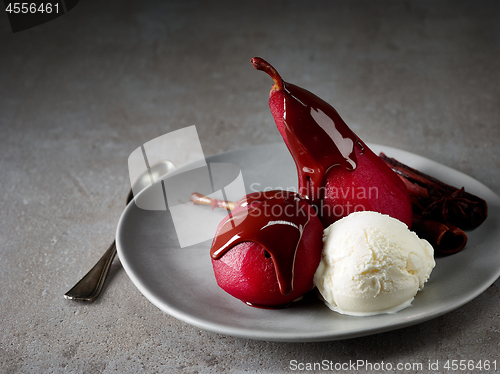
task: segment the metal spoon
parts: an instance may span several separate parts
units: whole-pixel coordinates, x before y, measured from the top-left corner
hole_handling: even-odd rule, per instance
[[[93,301],[100,295],[103,286],[113,260],[117,252],[116,247],[116,241],[114,241],[101,258],[87,274],[72,288],[64,295],[65,298],[74,300]],[[176,166],[170,161],[166,160],[152,166],[142,174],[134,184],[127,197],[126,204],[128,205],[133,198],[133,191],[140,191],[152,184],[152,181],[157,181],[162,177],[176,169]]]

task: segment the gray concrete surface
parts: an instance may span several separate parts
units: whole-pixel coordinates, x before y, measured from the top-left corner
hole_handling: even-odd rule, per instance
[[[437,360],[495,360],[500,371],[500,284],[498,280],[476,299],[452,312],[416,326],[362,338],[320,343],[281,343],[244,340],[203,331],[162,313],[137,290],[116,259],[102,298],[91,304],[68,301],[61,296],[92,266],[113,239],[128,188],[127,157],[139,144],[176,129],[196,124],[205,155],[281,140],[267,106],[270,78],[254,70],[248,61],[258,55],[273,63],[286,79],[309,89],[331,103],[364,141],[397,147],[427,157],[474,177],[498,193],[500,186],[500,6],[498,1],[247,1],[243,2],[161,1],[110,1],[83,1],[65,16],[35,28],[12,34],[5,13],[0,16],[1,126],[0,145],[1,188],[0,193],[0,372],[5,373],[134,373],[138,372],[199,373],[291,373],[290,361],[306,362],[364,360],[372,362],[426,363]]]

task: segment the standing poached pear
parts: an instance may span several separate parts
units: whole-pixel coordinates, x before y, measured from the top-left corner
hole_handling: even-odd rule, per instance
[[[299,193],[310,201],[316,208],[325,227],[355,211],[374,211],[388,215],[401,221],[411,228],[412,218],[412,207],[410,197],[405,185],[395,173],[375,154],[365,144],[346,124],[333,107],[309,91],[284,81],[274,67],[261,58],[256,57],[251,60],[253,67],[269,74],[274,81],[270,92],[269,105],[278,129],[284,140],[297,166]]]

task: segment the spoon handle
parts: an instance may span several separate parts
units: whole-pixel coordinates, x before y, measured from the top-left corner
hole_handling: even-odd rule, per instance
[[[115,240],[101,258],[89,272],[72,288],[64,295],[66,299],[89,301],[94,301],[99,295],[101,291],[110,267],[117,252],[116,247],[116,243]]]
[[[64,295],[65,298],[74,300],[89,301],[94,301],[100,294],[108,273],[110,267],[117,252],[115,240],[101,258],[87,274]],[[127,195],[126,204],[128,205],[133,198],[133,192],[131,189]]]
[[[115,240],[102,257],[88,273],[72,288],[64,295],[65,298],[74,300],[93,301],[99,296],[108,273],[110,267],[117,252]],[[137,187],[136,191],[139,191],[152,183],[154,173],[159,174],[164,176],[176,169],[176,167],[170,160],[165,160],[150,167],[138,178],[134,187]],[[134,196],[132,188],[128,194],[126,200],[126,206],[133,200]],[[161,180],[157,175],[156,180]]]

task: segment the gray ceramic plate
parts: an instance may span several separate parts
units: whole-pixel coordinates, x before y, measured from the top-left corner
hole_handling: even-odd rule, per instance
[[[500,275],[500,198],[488,188],[477,181],[455,170],[419,156],[400,150],[383,146],[369,145],[375,153],[382,152],[420,170],[458,187],[465,186],[466,190],[485,199],[489,205],[489,218],[477,229],[468,233],[469,240],[466,248],[459,253],[445,258],[439,258],[429,281],[424,288],[416,297],[411,307],[397,313],[366,317],[355,317],[334,313],[314,298],[309,302],[288,309],[272,310],[252,308],[227,294],[217,286],[212,270],[209,253],[210,241],[180,249],[169,211],[151,211],[139,209],[135,204],[130,204],[122,215],[117,231],[117,244],[119,257],[128,275],[141,292],[154,304],[163,311],[185,322],[206,330],[238,337],[262,340],[303,342],[308,341],[323,341],[358,337],[401,328],[423,322],[447,313],[467,303],[485,291]],[[275,144],[226,153],[209,158],[208,163],[233,163],[241,168],[247,192],[260,188],[287,188],[296,186],[295,166],[284,144]]]

